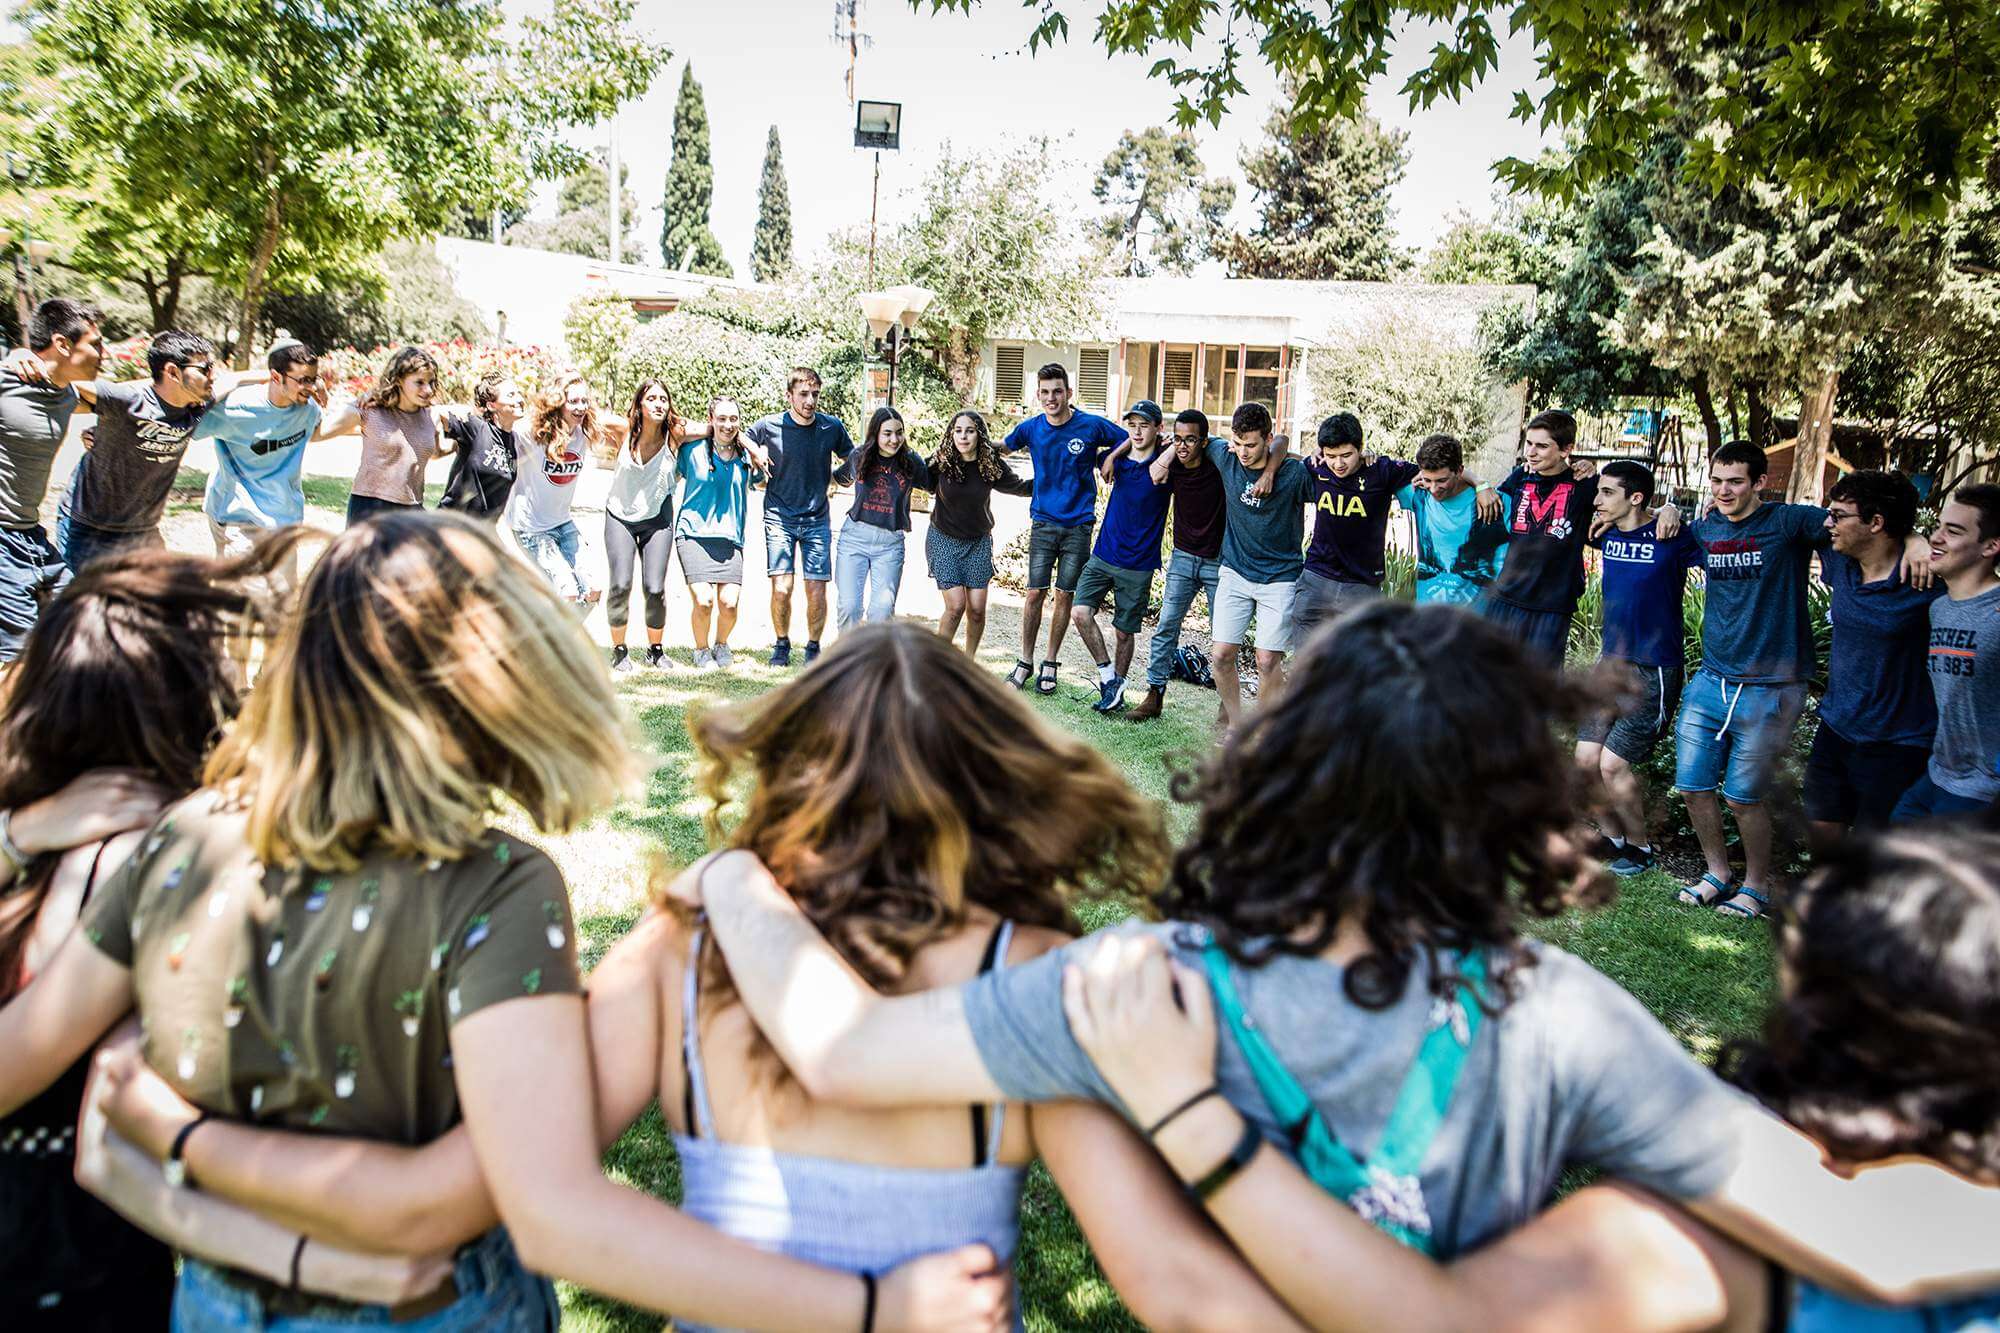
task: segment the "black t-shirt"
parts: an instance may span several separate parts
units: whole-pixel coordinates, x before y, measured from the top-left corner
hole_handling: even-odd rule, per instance
[[[1498,489],[1512,499],[1508,549],[1502,569],[1491,590],[1498,600],[1525,610],[1557,612],[1572,611],[1584,587],[1584,551],[1593,517],[1598,478],[1577,479],[1567,470],[1549,477],[1516,468]]]
[[[1379,587],[1385,575],[1384,552],[1389,511],[1395,493],[1412,482],[1419,471],[1413,464],[1386,458],[1371,459],[1346,478],[1337,477],[1324,462],[1316,458],[1307,463],[1315,517],[1311,541],[1306,554],[1306,568],[1332,581]]]
[[[1018,475],[1002,460],[1002,478],[991,481],[981,475],[976,464],[957,460],[963,479],[953,479],[943,450],[930,459],[936,498],[931,513],[931,527],[942,535],[959,541],[972,542],[991,535],[994,524],[989,497],[995,492],[1026,497],[1032,495],[1033,481]]]
[[[456,443],[445,491],[438,508],[456,509],[474,516],[496,519],[502,511],[516,478],[518,440],[514,431],[501,429],[481,416],[462,417],[446,415],[443,430]]]
[[[876,461],[866,477],[855,481],[856,460],[862,457],[862,450],[856,449],[833,475],[833,480],[843,485],[854,484],[854,498],[848,519],[892,531],[907,531],[911,528],[910,497],[913,488],[932,489],[934,482],[930,469],[922,458],[906,448],[893,459]]]
[[[1168,469],[1168,484],[1173,493],[1172,526],[1174,547],[1202,560],[1219,559],[1226,522],[1226,502],[1222,477],[1218,468],[1204,454],[1193,468],[1183,466],[1177,459]]]

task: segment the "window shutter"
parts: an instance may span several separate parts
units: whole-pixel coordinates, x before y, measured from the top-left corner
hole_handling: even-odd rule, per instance
[[[1024,399],[1024,348],[1020,346],[1003,346],[996,347],[994,389],[996,407],[1019,405]]]
[[[1176,412],[1192,406],[1193,353],[1190,349],[1170,349],[1166,352],[1163,381],[1165,403],[1163,405],[1168,412]]]
[[[1078,382],[1079,394],[1086,409],[1101,413],[1108,411],[1109,348],[1086,348],[1079,351]]]

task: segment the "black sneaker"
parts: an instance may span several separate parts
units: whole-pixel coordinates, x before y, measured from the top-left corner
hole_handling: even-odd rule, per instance
[[[1625,853],[1625,845],[1615,842],[1608,836],[1600,832],[1594,842],[1587,844],[1585,852],[1598,861],[1608,863],[1618,859]]]
[[[656,669],[663,668],[665,657],[663,646],[659,644],[652,644],[647,647],[644,661],[647,667]]]
[[[1629,877],[1641,874],[1652,868],[1655,863],[1655,854],[1650,847],[1642,848],[1628,842],[1618,857],[1610,863],[1609,868],[1612,873],[1620,877]]]
[[[629,673],[633,668],[627,646],[621,644],[614,646],[611,653],[610,668],[613,672],[622,673]]]
[[[773,667],[789,667],[791,663],[791,646],[788,639],[780,638],[774,643],[769,660],[769,665]]]
[[[818,658],[821,652],[821,644],[816,640],[811,640],[805,645],[803,661],[805,665],[810,665]]]

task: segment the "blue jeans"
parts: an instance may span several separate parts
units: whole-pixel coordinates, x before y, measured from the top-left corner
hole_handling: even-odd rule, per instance
[[[27,636],[36,624],[43,607],[61,593],[72,577],[71,570],[48,539],[44,529],[38,525],[23,529],[0,529],[0,662],[12,661],[20,656]]]
[[[58,510],[55,545],[71,571],[80,573],[84,567],[99,557],[130,549],[163,549],[165,544],[157,526],[139,531],[117,531],[102,529],[78,521],[66,510]]]
[[[398,1323],[390,1306],[348,1304],[333,1299],[318,1305],[310,1298],[281,1293],[268,1305],[255,1280],[236,1277],[199,1260],[184,1257],[173,1306],[170,1333],[340,1333],[357,1328],[395,1328],[408,1333],[454,1333],[458,1330],[477,1330],[481,1333],[555,1333],[561,1316],[551,1283],[524,1270],[504,1229],[496,1228],[459,1252],[454,1269],[458,1299],[432,1314]]]
[[[837,627],[843,632],[862,620],[883,621],[893,617],[905,556],[905,533],[892,531],[850,518],[843,523],[839,533],[835,562],[837,593]]]
[[[1947,791],[1936,784],[1926,771],[1898,800],[1890,817],[1890,822],[1896,824],[1908,823],[1932,818],[1975,813],[1986,810],[1991,803]]]
[[[1205,588],[1212,620],[1221,567],[1218,559],[1206,559],[1176,548],[1167,566],[1161,609],[1149,652],[1148,683],[1150,687],[1163,689],[1171,678],[1171,665],[1178,650],[1181,627],[1198,591]]]
[[[767,504],[764,510],[764,529],[768,574],[792,574],[797,566],[805,581],[825,583],[833,577],[831,552],[832,542],[830,519],[825,514],[813,519],[787,514]]]
[[[1804,706],[1804,684],[1753,684],[1730,682],[1704,667],[1685,688],[1676,729],[1677,765],[1675,787],[1682,792],[1713,792],[1720,786],[1725,799],[1740,806],[1760,803]]]
[[[578,567],[581,539],[575,522],[567,521],[554,528],[538,533],[515,532],[516,540],[547,577],[558,596],[572,602],[582,602],[590,590],[588,582]]]

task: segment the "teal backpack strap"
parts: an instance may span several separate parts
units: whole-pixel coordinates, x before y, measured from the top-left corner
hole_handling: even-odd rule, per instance
[[[1284,1066],[1242,1006],[1224,951],[1212,941],[1204,949],[1204,963],[1216,1003],[1274,1116],[1287,1128],[1302,1167],[1317,1184],[1349,1204],[1360,1216],[1403,1243],[1428,1254],[1435,1250],[1420,1181],[1421,1166],[1443,1120],[1482,1015],[1478,992],[1486,980],[1483,958],[1476,952],[1460,955],[1458,991],[1434,1004],[1431,1025],[1404,1080],[1372,1161],[1364,1163],[1333,1135],[1302,1086]]]

